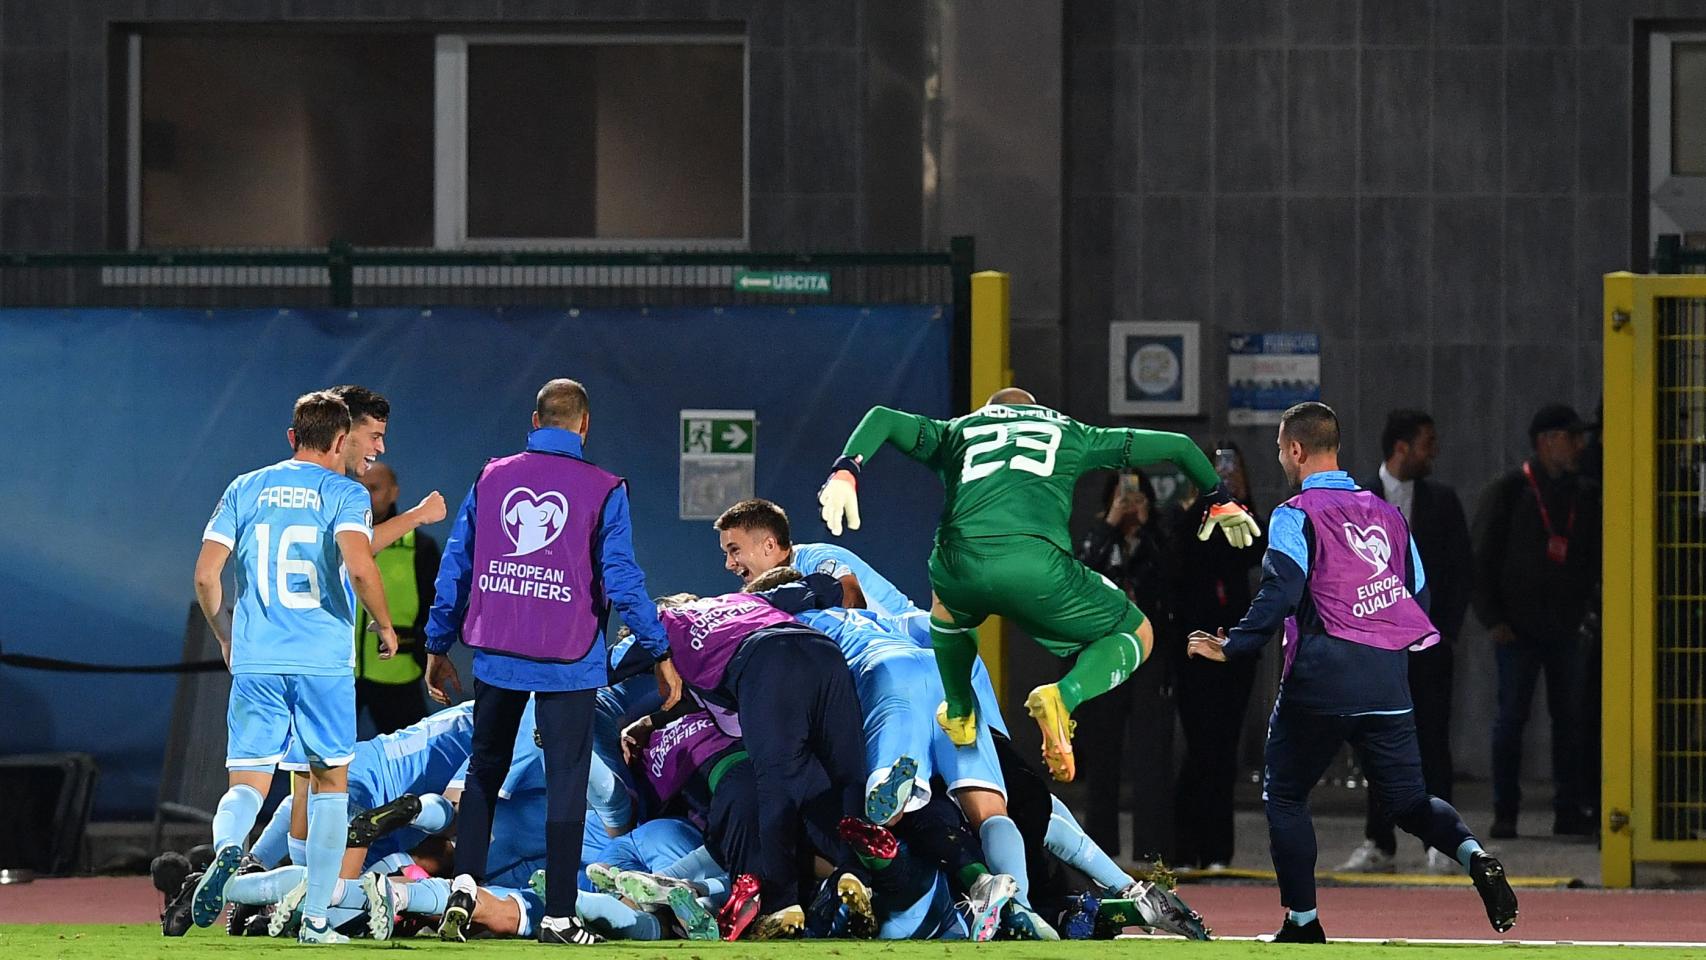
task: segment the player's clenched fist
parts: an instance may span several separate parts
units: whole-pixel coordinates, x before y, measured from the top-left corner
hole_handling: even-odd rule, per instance
[[[446,503],[439,491],[435,490],[429,494],[413,509],[423,525],[433,524],[444,520],[447,515]]]
[[[823,519],[831,534],[837,536],[842,534],[844,520],[847,530],[857,530],[861,525],[856,489],[859,469],[858,461],[846,456],[837,460],[828,479],[818,493]]]

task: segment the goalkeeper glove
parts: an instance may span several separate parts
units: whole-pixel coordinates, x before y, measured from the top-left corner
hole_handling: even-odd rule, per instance
[[[1218,487],[1210,496],[1211,504],[1206,511],[1198,533],[1198,540],[1207,541],[1217,526],[1221,530],[1230,544],[1239,549],[1251,546],[1260,535],[1260,529],[1255,519],[1244,506],[1238,503],[1223,487]]]
[[[857,530],[860,526],[860,517],[856,490],[860,467],[855,459],[844,456],[836,461],[828,478],[820,489],[818,496],[822,517],[832,535],[839,536],[842,532],[844,519],[848,530]]]

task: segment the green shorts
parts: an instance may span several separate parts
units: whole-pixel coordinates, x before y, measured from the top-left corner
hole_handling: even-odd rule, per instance
[[[1145,617],[1118,586],[1047,541],[1029,536],[978,538],[937,545],[928,560],[932,590],[960,627],[974,627],[992,614],[1009,619],[1055,656],[1069,657],[1099,639],[1117,633],[1137,631]]]

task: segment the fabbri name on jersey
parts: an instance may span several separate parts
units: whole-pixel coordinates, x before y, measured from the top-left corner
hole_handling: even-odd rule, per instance
[[[256,499],[256,507],[272,507],[292,509],[306,509],[319,510],[321,506],[321,499],[318,491],[312,488],[293,486],[271,486],[261,490]]]

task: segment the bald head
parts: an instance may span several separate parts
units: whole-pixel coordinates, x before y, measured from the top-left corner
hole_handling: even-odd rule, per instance
[[[1015,387],[1008,387],[997,391],[989,398],[988,404],[993,405],[997,404],[1006,405],[1014,404],[1027,405],[1034,405],[1038,402],[1031,393],[1023,389]]]
[[[573,379],[560,378],[551,380],[542,387],[537,396],[534,423],[536,427],[553,427],[584,433],[589,409],[588,395],[583,385]]]

